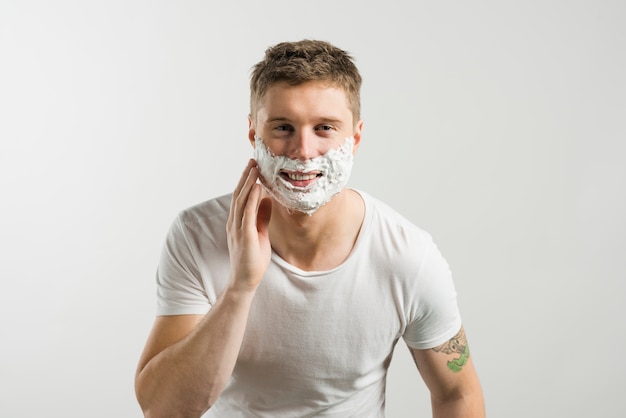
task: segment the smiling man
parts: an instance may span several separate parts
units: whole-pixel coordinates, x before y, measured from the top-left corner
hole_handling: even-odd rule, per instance
[[[254,67],[251,79],[251,107],[248,138],[254,152],[232,194],[213,199],[182,211],[170,228],[157,273],[158,304],[156,321],[139,362],[136,377],[136,395],[146,417],[384,417],[386,371],[398,339],[404,339],[430,392],[434,417],[481,417],[485,416],[482,393],[463,330],[450,269],[429,235],[366,192],[346,188],[355,155],[361,141],[360,94],[361,76],[348,53],[325,42],[305,40],[278,44],[268,49],[263,60]]]

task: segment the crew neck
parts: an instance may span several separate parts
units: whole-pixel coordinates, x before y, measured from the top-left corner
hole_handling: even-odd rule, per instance
[[[272,261],[282,268],[283,268],[298,276],[305,278],[310,278],[329,275],[339,270],[343,269],[346,265],[351,263],[359,249],[363,240],[370,233],[371,225],[371,221],[373,216],[372,209],[372,203],[368,194],[356,189],[350,189],[358,194],[363,200],[365,208],[365,214],[357,237],[354,245],[349,255],[344,261],[334,268],[326,270],[312,270],[310,271],[301,269],[293,265],[285,260],[272,249]]]

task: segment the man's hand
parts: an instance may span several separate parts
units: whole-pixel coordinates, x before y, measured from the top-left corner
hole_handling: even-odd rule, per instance
[[[271,253],[271,247],[269,239],[268,228],[271,215],[271,207],[272,203],[269,198],[262,198],[262,187],[256,182],[259,178],[259,172],[255,160],[250,160],[247,165],[238,184],[233,193],[227,227],[228,244],[231,268],[230,285],[237,289],[248,291],[255,289],[261,281],[270,261]]]

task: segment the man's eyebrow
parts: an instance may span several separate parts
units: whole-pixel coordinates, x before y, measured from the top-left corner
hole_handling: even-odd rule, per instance
[[[291,121],[287,118],[285,117],[275,116],[277,117],[267,117],[269,118],[265,121],[268,122],[287,122]]]
[[[319,119],[321,123],[322,122],[328,122],[336,124],[340,124],[343,123],[343,120],[335,118],[329,117],[323,117]]]
[[[318,123],[327,123],[340,124],[344,122],[341,119],[332,117],[320,117],[315,119]],[[268,117],[266,121],[267,122],[292,122],[290,118],[279,116],[275,116],[277,117]]]

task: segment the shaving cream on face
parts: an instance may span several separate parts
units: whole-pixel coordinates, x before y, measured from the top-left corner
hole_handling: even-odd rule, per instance
[[[261,138],[255,137],[254,157],[261,175],[261,182],[267,191],[281,204],[289,210],[305,213],[310,216],[322,206],[328,202],[345,187],[350,176],[353,160],[354,137],[347,137],[342,146],[336,149],[332,149],[323,155],[304,161],[288,158],[284,156],[276,156],[266,147]],[[281,176],[282,171],[304,173],[316,172],[320,174],[313,182],[305,187],[294,186]]]

